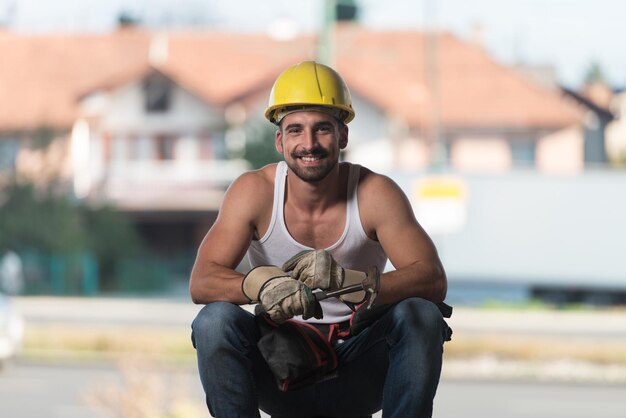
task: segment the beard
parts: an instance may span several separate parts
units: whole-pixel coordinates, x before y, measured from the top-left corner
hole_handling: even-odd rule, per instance
[[[297,177],[306,182],[313,183],[323,180],[333,169],[337,163],[337,161],[333,159],[328,159],[329,153],[325,150],[317,149],[310,151],[305,151],[293,152],[290,154],[291,158],[290,160],[285,159],[288,166]],[[323,163],[314,167],[303,167],[297,164],[298,159],[305,156],[316,156],[320,157]]]

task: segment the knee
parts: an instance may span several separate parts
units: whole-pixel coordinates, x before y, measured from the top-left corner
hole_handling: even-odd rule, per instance
[[[258,332],[255,324],[253,315],[236,305],[228,302],[213,302],[203,307],[198,313],[192,324],[192,339],[195,348],[202,341],[216,343],[232,336],[239,338],[242,336],[249,338],[255,338],[255,333]]]
[[[204,306],[198,313],[192,324],[193,330],[212,329],[218,328],[229,324],[243,313],[241,308],[231,303],[225,302],[214,302]]]
[[[442,328],[444,323],[442,314],[436,304],[421,298],[414,297],[402,300],[396,304],[392,312],[394,323],[399,326],[406,332],[414,332],[421,335],[440,335],[444,332]]]

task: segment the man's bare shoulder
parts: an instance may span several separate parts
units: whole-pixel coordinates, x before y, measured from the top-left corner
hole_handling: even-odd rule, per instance
[[[276,164],[270,164],[260,169],[248,171],[240,175],[229,187],[225,197],[225,204],[231,203],[239,207],[244,206],[243,210],[250,209],[259,208],[268,202],[271,202],[273,198],[274,178],[276,170]]]
[[[276,168],[277,164],[271,164],[265,166],[262,168],[245,172],[236,179],[231,186],[231,188],[244,189],[259,189],[263,191],[268,188],[273,189]]]
[[[360,171],[359,188],[359,195],[363,194],[367,196],[375,197],[378,193],[394,193],[401,192],[399,187],[392,179],[385,175],[377,173],[365,167],[361,167]]]
[[[396,214],[405,213],[411,209],[406,195],[396,182],[386,175],[380,174],[363,167],[361,169],[358,192],[359,207],[364,223],[373,226],[381,216],[384,218],[384,214]]]

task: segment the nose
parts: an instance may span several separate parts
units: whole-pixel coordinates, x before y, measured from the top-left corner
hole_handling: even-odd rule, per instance
[[[302,141],[301,145],[307,150],[311,150],[316,148],[318,144],[318,140],[315,133],[313,129],[305,129],[302,136]]]

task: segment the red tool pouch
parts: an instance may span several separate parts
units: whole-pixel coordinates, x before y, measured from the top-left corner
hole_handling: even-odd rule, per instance
[[[367,310],[367,303],[361,303],[355,310],[349,321],[339,324],[313,324],[292,320],[288,320],[281,324],[274,323],[266,314],[257,313],[257,322],[261,333],[261,337],[257,344],[262,355],[276,379],[280,391],[286,391],[301,388],[307,385],[337,377],[338,360],[331,343],[338,339],[346,339],[356,335],[371,325],[389,310],[394,305],[379,305]],[[444,317],[449,318],[452,312],[452,308],[442,302],[438,306]],[[452,331],[448,326],[445,340],[450,341]]]
[[[275,377],[280,390],[285,391],[297,389],[310,384],[333,378],[337,376],[336,370],[338,365],[337,357],[328,338],[321,331],[311,324],[290,320],[280,324],[276,324],[265,315],[258,315],[257,319],[262,336],[257,345],[261,353]]]

